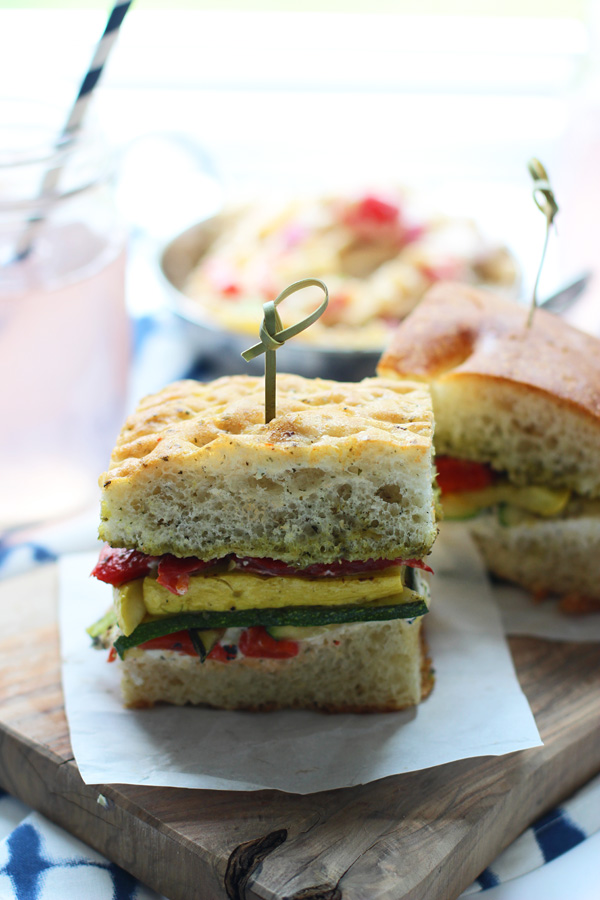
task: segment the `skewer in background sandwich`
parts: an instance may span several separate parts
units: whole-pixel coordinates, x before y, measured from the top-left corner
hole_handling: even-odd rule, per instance
[[[113,645],[121,657],[123,698],[127,706],[150,706],[157,702],[204,704],[229,709],[315,708],[334,712],[395,710],[418,703],[431,689],[432,677],[421,628],[429,591],[421,572],[436,535],[432,439],[433,423],[429,390],[423,385],[372,378],[353,385],[281,374],[277,380],[277,415],[265,425],[263,379],[244,376],[226,377],[211,383],[181,381],[143,400],[120,434],[108,470],[102,477],[102,537],[107,543],[93,574],[114,585],[114,611],[89,632],[105,646]]]
[[[560,594],[564,610],[576,612],[600,610],[600,341],[538,308],[528,328],[528,309],[489,293],[450,282],[432,288],[416,310],[398,328],[378,367],[379,376],[418,379],[430,385],[434,407],[436,461],[445,519],[465,519],[477,542],[490,571],[539,595]]]

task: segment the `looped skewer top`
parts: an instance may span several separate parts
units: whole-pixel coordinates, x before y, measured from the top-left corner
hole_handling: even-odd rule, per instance
[[[536,205],[546,218],[546,233],[541,258],[534,285],[532,297],[532,302],[527,322],[528,327],[532,324],[534,312],[537,307],[537,296],[538,286],[548,243],[550,231],[555,217],[559,210],[545,167],[538,159],[532,158],[528,164],[528,169],[533,180],[533,198]]]
[[[553,220],[559,209],[550,184],[548,175],[542,163],[537,158],[532,158],[527,165],[534,182],[533,191],[533,198],[538,208],[545,215],[548,222],[552,224]],[[539,200],[539,194],[543,196],[543,200]]]
[[[324,282],[315,278],[306,278],[292,284],[283,290],[274,301],[268,301],[263,306],[264,317],[259,330],[260,342],[242,353],[242,357],[248,362],[265,352],[265,423],[269,423],[276,415],[276,350],[283,346],[286,341],[300,333],[316,321],[324,312],[328,304],[328,290]],[[311,286],[322,288],[325,296],[319,307],[301,321],[283,330],[280,317],[277,311],[277,307],[285,298],[298,291]]]

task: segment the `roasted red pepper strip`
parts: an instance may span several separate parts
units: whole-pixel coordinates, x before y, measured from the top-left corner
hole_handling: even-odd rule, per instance
[[[106,543],[100,553],[99,559],[91,574],[100,580],[117,587],[128,581],[147,575],[154,564],[159,558],[147,555],[139,551],[120,548],[112,548]]]
[[[437,481],[442,494],[449,493],[480,490],[493,484],[496,479],[496,475],[489,465],[482,463],[446,456],[436,456]]]
[[[240,637],[238,646],[241,653],[245,656],[257,658],[290,658],[296,656],[299,651],[299,644],[293,641],[285,640],[278,641],[271,637],[263,626],[256,626],[243,631]],[[187,630],[174,633],[152,639],[140,645],[141,650],[169,650],[193,656],[198,656]],[[206,658],[223,662],[231,661],[237,655],[232,647],[216,644]]]
[[[252,626],[241,633],[238,643],[240,652],[246,657],[263,658],[290,658],[296,656],[300,650],[297,642],[288,640],[277,640],[270,636],[263,626]]]
[[[237,648],[233,645],[226,645],[216,644],[208,654],[207,659],[226,663],[237,657]]]
[[[134,578],[146,576],[154,564],[158,562],[158,583],[177,595],[185,594],[189,586],[190,575],[210,568],[216,565],[229,563],[236,570],[269,576],[334,577],[372,572],[393,566],[404,565],[432,572],[430,568],[423,560],[407,559],[371,559],[359,561],[338,560],[330,563],[317,563],[304,568],[297,568],[281,561],[268,558],[238,557],[231,555],[220,560],[203,561],[194,557],[179,558],[169,554],[159,557],[147,556],[137,551],[114,549],[106,545],[102,550],[99,562],[92,573],[101,580],[117,586]]]
[[[169,553],[160,558],[157,582],[166,588],[172,593],[180,596],[185,594],[189,588],[190,574],[213,567],[218,560],[203,561],[194,557],[178,558]]]
[[[386,559],[373,559],[358,561],[339,560],[329,563],[319,563],[308,566],[302,569],[296,568],[281,561],[268,558],[260,558],[247,557],[243,558],[234,558],[235,567],[240,570],[265,575],[275,576],[332,577],[365,573],[395,566],[406,565],[411,567],[424,569],[431,572],[432,570],[421,560],[406,560],[399,558],[390,560]]]
[[[148,650],[171,650],[193,656],[198,655],[190,637],[188,631],[183,630],[178,632],[173,633],[152,639],[144,643],[139,645],[141,649]]]

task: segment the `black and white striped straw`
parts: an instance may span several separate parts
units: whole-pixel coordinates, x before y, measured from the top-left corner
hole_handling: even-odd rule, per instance
[[[115,43],[121,26],[133,0],[124,0],[115,4],[109,16],[102,36],[96,47],[93,57],[80,87],[78,94],[56,143],[57,147],[73,136],[81,126],[95,88],[100,78],[106,62]],[[36,233],[44,220],[44,215],[40,213],[30,218],[17,246],[14,261],[21,261],[29,255],[35,242]],[[48,170],[40,186],[39,199],[45,199],[56,189],[62,170],[59,165]]]

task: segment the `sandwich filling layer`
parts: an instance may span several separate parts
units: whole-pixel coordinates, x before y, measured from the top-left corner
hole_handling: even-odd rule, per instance
[[[320,629],[320,635],[274,640],[266,629],[228,630],[210,651],[203,664],[194,652],[182,652],[183,644],[173,643],[170,648],[157,647],[135,648],[127,653],[121,668],[123,695],[127,706],[146,706],[165,701],[178,704],[199,703],[221,708],[262,710],[288,708],[307,708],[333,712],[385,712],[413,705],[426,697],[432,688],[433,678],[421,627],[422,619],[400,619],[391,621],[336,626]],[[171,637],[189,639],[187,633]]]
[[[446,456],[438,456],[436,462],[445,519],[469,519],[477,516],[484,511],[497,508],[500,525],[508,526],[540,518],[545,519],[562,516],[574,515],[600,509],[598,502],[578,497],[567,489],[552,488],[539,484],[515,485],[502,473],[496,472],[488,464]]]
[[[289,640],[289,630],[301,640],[318,637],[323,630],[349,623],[415,618],[427,612],[426,589],[413,567],[428,568],[423,562],[410,560],[411,567],[402,560],[370,560],[343,565],[343,561],[309,568],[307,574],[274,560],[218,560],[208,564],[196,560],[202,571],[192,574],[186,570],[184,584],[174,576],[177,565],[173,558],[166,560],[161,579],[161,560],[126,551],[104,548],[93,575],[114,585],[114,613],[93,626],[89,633],[97,638],[116,625],[115,647],[121,656],[134,647],[157,650],[156,641],[161,641],[160,650],[176,645],[190,647],[203,659],[227,629],[266,630],[271,640]],[[181,570],[193,569],[194,563],[189,560],[178,560]],[[321,569],[321,574],[312,573],[315,568]]]
[[[437,462],[444,518],[450,520],[468,520],[469,530],[476,542],[488,569],[498,577],[522,585],[540,601],[550,595],[558,596],[560,611],[571,614],[587,614],[600,611],[600,560],[598,555],[600,527],[600,499],[583,497],[572,491],[540,485],[515,485],[502,473],[496,472],[488,465],[463,459],[439,456]]]

